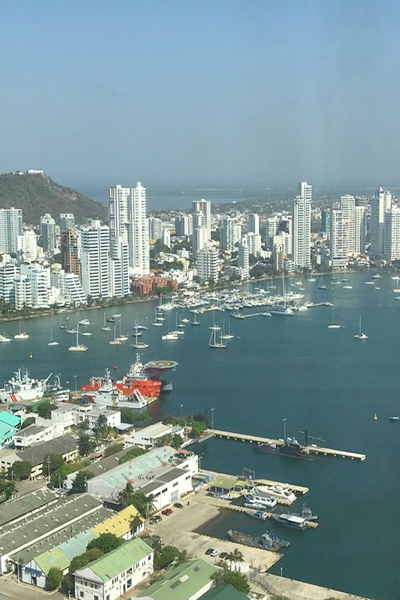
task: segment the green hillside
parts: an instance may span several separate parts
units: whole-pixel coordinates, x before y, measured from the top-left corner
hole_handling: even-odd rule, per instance
[[[22,209],[24,222],[31,224],[38,224],[41,216],[49,212],[58,223],[60,213],[74,213],[77,224],[91,218],[99,218],[103,220],[107,218],[107,207],[70,188],[64,187],[56,183],[46,175],[25,173],[21,174],[0,174],[0,208],[8,208],[13,207]]]

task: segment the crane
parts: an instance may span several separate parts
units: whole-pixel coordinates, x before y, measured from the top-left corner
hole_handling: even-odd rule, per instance
[[[312,440],[320,443],[324,443],[327,441],[318,437],[310,436],[307,429],[299,431],[302,435],[303,433],[305,437],[305,446],[308,446],[309,442],[309,440]]]

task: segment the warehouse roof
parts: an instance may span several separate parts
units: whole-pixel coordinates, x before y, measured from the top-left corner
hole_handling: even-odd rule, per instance
[[[150,597],[154,600],[169,600],[172,598],[175,600],[185,600],[192,597],[208,584],[209,585],[212,575],[220,569],[201,559],[196,559],[182,564],[167,572],[161,579],[144,590],[138,597]]]
[[[248,600],[248,596],[245,594],[239,591],[232,585],[228,584],[212,588],[199,598],[202,600]]]
[[[65,434],[54,439],[37,445],[17,453],[18,459],[30,462],[34,466],[41,465],[48,454],[57,454],[64,455],[77,449],[77,441],[75,437],[70,434]]]
[[[5,411],[1,411],[0,414],[0,422],[9,425],[13,427],[18,427],[21,422],[21,418],[9,412]]]
[[[43,431],[48,428],[47,426],[33,424],[23,429],[16,432],[15,435],[21,436],[23,437],[31,435],[34,435]],[[51,422],[50,425],[51,427]]]
[[[10,439],[14,434],[16,430],[13,426],[10,425],[3,422],[0,422],[0,438],[2,441],[6,441]]]
[[[96,538],[96,536],[91,529],[79,533],[77,536],[72,537],[53,548],[35,558],[35,561],[42,571],[47,575],[50,569],[54,567],[64,570],[68,568],[73,558],[86,552],[87,545],[92,540]]]
[[[105,533],[111,533],[120,538],[131,530],[131,523],[135,516],[140,515],[140,514],[136,508],[132,504],[98,525],[93,529],[94,533],[98,536]],[[141,521],[144,521],[143,517]]]
[[[112,579],[146,557],[153,552],[152,548],[140,538],[135,538],[124,543],[118,548],[110,552],[91,563],[84,568],[76,571],[75,575],[88,578],[95,574],[105,583]]]
[[[57,496],[51,491],[47,489],[41,489],[2,504],[0,512],[0,528],[10,522],[13,522],[27,514],[39,509],[47,504],[56,500]]]

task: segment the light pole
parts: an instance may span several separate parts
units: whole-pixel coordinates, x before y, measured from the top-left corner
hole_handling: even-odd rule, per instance
[[[280,570],[281,584],[281,598],[283,598],[283,569],[281,566]]]
[[[75,383],[75,391],[77,391],[77,375],[73,375],[73,376]]]
[[[285,419],[282,419],[283,423],[284,439],[285,444],[286,442],[286,418],[284,418]]]
[[[182,411],[184,404],[181,404],[180,407],[180,414],[182,420],[183,413],[182,415]]]
[[[211,427],[213,431],[214,429],[214,413],[215,407],[213,408],[211,408]]]

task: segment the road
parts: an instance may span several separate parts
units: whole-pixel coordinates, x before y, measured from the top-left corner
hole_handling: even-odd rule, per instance
[[[30,585],[19,583],[11,576],[2,576],[0,579],[0,600],[43,600],[47,598],[53,600],[65,600],[65,597],[60,593],[56,591],[54,592],[47,592],[36,587]]]

